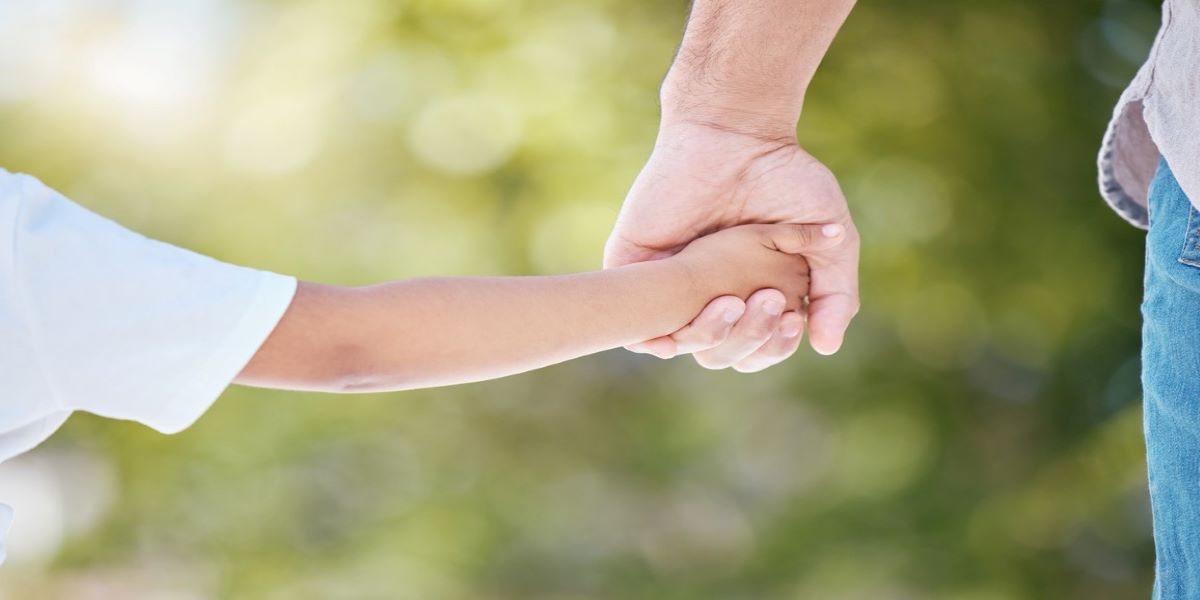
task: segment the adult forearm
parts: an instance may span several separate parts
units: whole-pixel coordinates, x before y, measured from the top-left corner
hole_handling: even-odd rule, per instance
[[[357,288],[304,284],[283,320],[239,378],[239,383],[268,387],[338,391],[383,391],[435,386],[494,378],[532,369],[673,332],[686,323],[710,299],[694,292],[686,273],[664,260],[600,272],[544,277],[418,279]]]
[[[676,122],[697,122],[764,136],[793,135],[807,87],[834,37],[854,5],[854,0],[695,0],[681,46],[662,88],[664,126]]]

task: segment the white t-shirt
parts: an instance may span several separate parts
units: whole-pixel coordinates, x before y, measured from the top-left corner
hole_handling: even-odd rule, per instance
[[[134,233],[77,205],[33,178],[0,170],[0,462],[33,448],[57,430],[75,410],[107,417],[137,421],[164,433],[177,433],[192,424],[228,386],[269,335],[291,302],[296,286],[295,278],[226,264]],[[0,562],[5,554],[4,539],[12,514],[0,489]]]

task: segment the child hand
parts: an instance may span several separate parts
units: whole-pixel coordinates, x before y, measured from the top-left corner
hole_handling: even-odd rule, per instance
[[[786,310],[800,310],[803,299],[809,292],[809,264],[804,255],[834,247],[840,240],[842,230],[837,226],[814,224],[763,224],[735,226],[694,240],[674,257],[689,272],[694,290],[711,298],[723,295],[733,295],[745,299],[759,289],[774,288],[783,292],[787,300]]]

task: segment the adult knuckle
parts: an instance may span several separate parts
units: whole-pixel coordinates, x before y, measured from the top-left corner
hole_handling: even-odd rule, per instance
[[[692,340],[695,345],[705,348],[710,348],[719,344],[721,342],[718,338],[719,334],[712,329],[700,329],[693,333]]]
[[[771,352],[766,349],[762,349],[737,362],[733,368],[743,373],[751,373],[764,370],[776,364],[781,361],[783,357],[777,356],[776,353]]]
[[[800,247],[807,247],[811,245],[813,240],[812,234],[809,228],[805,227],[797,227],[793,229],[795,238],[795,240]]]
[[[714,347],[725,343],[729,338],[731,327],[723,327],[712,332],[708,341]]]
[[[765,321],[756,321],[751,323],[744,329],[742,337],[751,340],[764,340],[770,336],[773,329],[773,323]]]

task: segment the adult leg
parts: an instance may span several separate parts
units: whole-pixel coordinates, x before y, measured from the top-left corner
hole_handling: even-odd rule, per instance
[[[1154,596],[1156,600],[1200,599],[1200,214],[1193,207],[1163,160],[1150,189],[1150,230],[1147,236],[1143,336],[1143,380],[1146,446],[1157,558]]]

